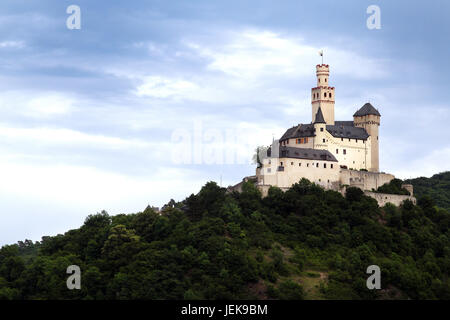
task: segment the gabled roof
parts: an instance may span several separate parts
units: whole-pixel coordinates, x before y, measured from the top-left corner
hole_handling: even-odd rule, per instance
[[[337,162],[337,159],[327,150],[307,148],[298,148],[292,147],[280,146],[279,158],[285,158],[304,159],[315,160],[332,161]]]
[[[298,125],[288,129],[283,135],[280,139],[280,142],[287,139],[305,137],[311,137],[315,136],[313,124],[300,124]]]
[[[361,127],[347,126],[330,125],[326,125],[326,129],[333,137],[344,138],[355,139],[359,139],[366,140],[369,136],[369,135],[365,129]]]
[[[377,109],[374,108],[370,103],[366,103],[357,111],[355,112],[354,117],[358,116],[362,116],[371,115],[381,116]]]
[[[323,114],[320,106],[315,116],[315,119],[314,123],[326,123],[324,119]]]

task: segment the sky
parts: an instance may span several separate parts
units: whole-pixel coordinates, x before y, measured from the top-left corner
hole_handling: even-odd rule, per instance
[[[244,177],[254,174],[255,166],[251,161],[255,147],[269,143],[295,124],[311,122],[310,89],[316,85],[315,65],[321,62],[318,51],[324,49],[324,62],[330,65],[330,84],[335,87],[336,120],[352,120],[353,113],[368,101],[381,112],[380,141],[380,169],[402,178],[429,176],[450,169],[449,117],[450,105],[449,74],[450,4],[447,0],[417,1],[357,1],[179,0],[141,1],[39,0],[1,0],[0,5],[0,245],[26,239],[39,240],[42,236],[55,235],[80,226],[87,215],[105,210],[112,214],[140,212],[148,205],[160,207],[172,199],[179,201],[198,191],[207,181],[215,181],[223,186],[234,185]],[[67,7],[77,5],[80,9],[81,29],[69,29]],[[369,29],[367,7],[377,5],[380,9],[380,29]]]

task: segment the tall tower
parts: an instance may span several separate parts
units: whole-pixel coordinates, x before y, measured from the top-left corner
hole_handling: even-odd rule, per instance
[[[371,137],[371,168],[368,170],[374,172],[379,172],[379,129],[381,116],[378,110],[373,107],[370,103],[367,103],[362,107],[353,115],[354,119],[354,126],[364,128]]]
[[[335,88],[329,86],[329,65],[324,64],[316,65],[317,86],[311,89],[312,95],[312,122],[315,123],[315,117],[320,107],[322,111],[325,121],[327,125],[335,125],[334,115],[335,95]]]

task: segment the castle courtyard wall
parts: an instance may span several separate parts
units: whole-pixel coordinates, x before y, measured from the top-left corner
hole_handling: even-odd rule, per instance
[[[388,183],[395,178],[394,175],[385,173],[378,172],[356,171],[358,170],[340,169],[340,185],[346,185],[361,188],[363,190],[372,191],[372,189],[377,190],[381,186],[386,183]]]
[[[405,200],[409,200],[416,204],[416,198],[412,196],[406,195],[387,194],[383,193],[378,193],[367,191],[365,191],[364,194],[373,198],[377,201],[379,206],[381,207],[387,204],[387,203],[391,203],[397,206],[401,205]]]

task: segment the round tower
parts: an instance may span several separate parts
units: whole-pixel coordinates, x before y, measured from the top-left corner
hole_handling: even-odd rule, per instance
[[[378,110],[373,107],[370,103],[367,103],[362,107],[353,115],[354,119],[354,126],[364,128],[371,137],[371,146],[370,150],[371,164],[369,171],[375,172],[379,172],[379,130],[381,115]]]
[[[313,124],[315,133],[314,140],[314,148],[317,149],[327,149],[328,143],[327,139],[326,138],[326,123],[321,109],[320,106],[316,115],[315,114],[315,119]]]
[[[315,123],[315,117],[320,107],[322,111],[326,124],[330,125],[334,125],[334,116],[335,92],[334,87],[329,86],[329,65],[324,64],[316,65],[317,86],[312,89],[312,122]]]

